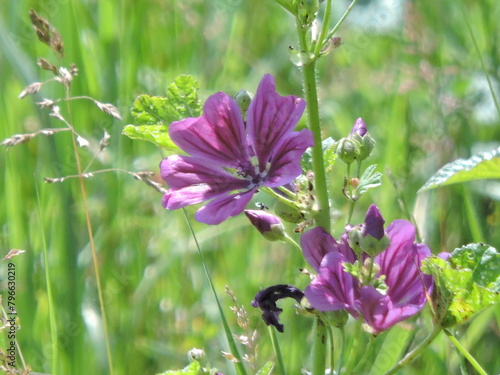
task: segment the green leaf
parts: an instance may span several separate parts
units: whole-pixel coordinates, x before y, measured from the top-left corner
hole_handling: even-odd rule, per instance
[[[270,361],[269,361],[255,374],[258,375],[267,375],[271,374],[271,372],[274,366],[274,363]]]
[[[360,179],[359,184],[356,189],[357,195],[361,195],[365,193],[370,189],[374,188],[381,185],[381,181],[382,173],[374,171],[378,165],[374,164],[367,167]]]
[[[177,121],[190,117],[198,117],[201,112],[201,105],[197,98],[198,83],[190,76],[186,75],[182,75],[177,77],[173,83],[167,88],[166,97],[155,96],[144,94],[136,98],[131,109],[131,113],[136,123],[135,125],[128,125],[123,129],[123,134],[133,139],[138,139],[148,141],[155,144],[159,147],[168,150],[178,152],[179,148],[172,142],[168,134],[169,125],[173,122]]]
[[[180,150],[173,142],[170,138],[168,134],[168,126],[164,125],[142,125],[140,126],[126,125],[121,133],[132,139],[137,139],[151,142],[155,144],[159,147],[168,150],[176,152]]]
[[[396,325],[385,335],[381,335],[377,337],[378,342],[382,342],[379,349],[376,357],[370,363],[370,370],[369,375],[379,375],[384,374],[392,368],[404,354],[408,347],[413,336],[412,330],[406,329]]]
[[[422,270],[426,273],[433,275],[436,285],[435,295],[433,297],[437,323],[445,328],[460,324],[467,320],[481,310],[495,303],[500,301],[500,253],[494,248],[485,244],[479,243],[468,245],[453,251],[450,258],[446,261],[436,256],[426,259],[423,263]]]
[[[199,371],[200,371],[201,367],[198,361],[193,361],[192,363],[183,369],[182,370],[178,370],[168,371],[161,373],[160,373],[156,375],[198,375]]]
[[[336,144],[333,138],[329,137],[322,141],[322,147],[324,159],[325,169],[327,172],[331,171],[335,162],[337,158],[336,149]],[[301,163],[302,168],[304,171],[313,170],[312,161],[312,148],[308,148],[304,154]]]
[[[492,151],[479,153],[467,159],[458,159],[445,165],[424,184],[419,190],[419,192],[428,190],[456,183],[461,183],[481,179],[500,179],[500,147]]]

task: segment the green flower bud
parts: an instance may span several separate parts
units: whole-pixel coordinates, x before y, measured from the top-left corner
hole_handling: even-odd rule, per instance
[[[253,95],[248,91],[241,89],[234,97],[234,99],[240,108],[241,111],[243,116],[245,117],[246,112],[249,107],[250,103],[253,98]]]
[[[381,239],[377,239],[371,235],[367,235],[361,239],[360,247],[365,253],[371,257],[374,257],[384,251],[390,244],[390,238],[385,234]]]
[[[342,138],[338,143],[336,150],[337,155],[341,160],[347,164],[350,164],[359,158],[360,148],[360,143],[352,138],[348,137],[346,138]]]
[[[364,160],[368,158],[373,150],[375,145],[375,141],[373,137],[367,132],[362,138],[361,142],[360,151],[359,160]]]

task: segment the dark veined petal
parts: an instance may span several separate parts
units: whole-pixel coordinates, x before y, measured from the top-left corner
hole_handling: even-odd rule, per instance
[[[220,168],[212,167],[200,162],[195,158],[187,156],[182,156],[174,155],[167,158],[163,159],[160,165],[161,176],[166,181],[170,188],[164,196],[162,202],[163,206],[168,209],[176,209],[224,195],[231,191],[247,189],[250,183],[249,181],[236,178]]]
[[[250,159],[243,120],[239,107],[231,97],[224,93],[218,92],[208,98],[204,105],[203,115],[197,118],[188,118],[171,124],[169,130],[170,137],[182,150],[209,163],[214,163],[228,167],[235,167]]]
[[[372,328],[375,334],[388,329],[395,324],[408,318],[416,314],[421,310],[423,306],[410,304],[396,305],[388,295],[384,296],[372,287],[366,286],[361,288],[359,300],[356,303],[357,309],[362,313],[365,320]]]
[[[346,260],[344,256],[337,252],[330,252],[324,257],[320,267],[320,273],[305,290],[306,297],[313,307],[321,311],[331,311],[344,309],[348,311],[353,317],[357,318],[358,314],[355,308],[355,301],[359,294],[358,290],[359,286],[358,281],[350,274],[344,271],[343,264]]]
[[[427,246],[421,244],[415,244],[415,227],[410,222],[403,220],[394,220],[387,229],[387,233],[390,239],[390,245],[386,250],[375,258],[375,262],[379,264],[381,268],[380,273],[386,276],[385,281],[389,288],[388,293],[391,299],[395,304],[399,303],[424,304],[426,300],[425,297],[425,288],[429,294],[432,289],[432,277],[424,274],[420,271],[421,261],[432,254],[430,250]]]
[[[321,227],[316,227],[306,232],[301,236],[300,241],[301,246],[304,257],[317,273],[318,271],[319,273],[320,265],[325,255],[335,250],[335,246],[337,243],[335,239]]]
[[[254,149],[259,162],[260,171],[264,171],[271,155],[273,151],[287,133],[292,131],[295,127],[300,119],[305,108],[305,101],[294,96],[289,96],[283,97],[276,93],[274,78],[270,75],[266,74],[260,83],[256,93],[247,111],[247,130],[250,143]]]
[[[199,209],[195,215],[195,219],[200,222],[212,225],[218,224],[230,217],[235,216],[242,212],[247,204],[255,193],[255,189],[252,189],[245,192],[228,195],[224,196],[220,196],[211,201],[207,204]]]
[[[264,184],[269,187],[276,187],[284,185],[294,180],[299,175],[303,172],[300,163],[301,158],[307,148],[314,145],[312,132],[307,129],[305,129],[299,132],[293,132],[286,135],[281,142],[272,153],[269,170]]]

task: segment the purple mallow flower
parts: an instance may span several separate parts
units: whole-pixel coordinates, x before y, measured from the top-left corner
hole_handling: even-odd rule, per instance
[[[365,322],[370,326],[373,333],[377,334],[418,313],[426,303],[426,293],[432,294],[433,280],[431,276],[422,274],[420,268],[422,260],[432,254],[427,246],[415,243],[415,227],[407,220],[394,220],[387,229],[386,233],[390,241],[388,247],[373,259],[375,270],[379,270],[374,280],[366,285],[351,273],[346,272],[344,263],[353,263],[357,260],[364,264],[367,258],[365,254],[357,256],[348,244],[346,233],[339,242],[319,227],[311,229],[302,236],[301,243],[305,258],[318,273],[316,277],[305,290],[305,295],[313,307],[322,311],[328,311],[344,309],[357,319],[361,313]],[[383,220],[378,211],[371,207],[367,215],[368,218],[375,218],[376,226]]]
[[[300,160],[306,149],[314,144],[312,134],[307,128],[299,132],[293,130],[301,117],[306,103],[301,99],[291,96],[281,97],[275,90],[274,77],[265,74],[246,113],[246,123],[243,119],[240,109],[235,101],[225,93],[219,92],[209,97],[204,105],[203,115],[197,118],[189,118],[170,124],[169,134],[172,140],[190,156],[173,155],[163,160],[160,165],[162,179],[170,186],[161,203],[168,209],[176,209],[206,201],[212,200],[197,211],[195,218],[199,221],[208,224],[218,224],[230,217],[241,213],[259,187],[278,187],[290,183],[301,173]]]

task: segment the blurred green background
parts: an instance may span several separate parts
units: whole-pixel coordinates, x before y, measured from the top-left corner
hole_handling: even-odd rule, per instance
[[[324,134],[337,139],[348,134],[356,118],[362,116],[377,141],[373,162],[385,176],[383,186],[359,201],[354,222],[361,221],[370,202],[379,205],[387,222],[412,215],[417,220],[421,236],[434,252],[449,251],[466,243],[483,241],[500,248],[500,185],[493,180],[454,186],[417,195],[418,188],[445,163],[499,146],[500,123],[465,21],[469,22],[497,91],[500,87],[500,3],[495,0],[360,1],[338,33],[344,44],[319,62],[319,85]],[[201,100],[218,90],[233,94],[244,88],[253,92],[265,72],[275,75],[279,94],[301,96],[300,70],[289,62],[288,47],[296,45],[293,19],[273,1],[218,0],[146,1],[1,0],[0,11],[0,141],[14,134],[34,132],[44,127],[65,126],[33,104],[43,98],[59,98],[64,94],[59,84],[48,83],[37,96],[18,99],[19,93],[30,83],[52,77],[36,65],[36,57],[43,57],[60,66],[75,63],[80,70],[72,85],[72,95],[85,95],[118,106],[124,121],[115,120],[100,111],[90,102],[71,102],[71,118],[78,133],[96,145],[106,129],[111,135],[110,145],[90,169],[111,168],[157,171],[163,154],[151,144],[130,140],[120,134],[123,126],[132,122],[129,110],[135,97],[142,93],[161,95],[177,75],[187,73],[199,80]],[[209,362],[227,375],[235,370],[219,353],[228,350],[218,312],[182,211],[166,211],[160,206],[161,195],[124,173],[106,173],[85,181],[103,288],[115,374],[153,374],[187,365],[186,352],[195,346],[205,348]],[[18,339],[24,359],[36,372],[52,373],[52,353],[45,272],[48,268],[56,307],[58,374],[108,374],[100,311],[81,194],[77,178],[58,184],[44,184],[43,178],[77,174],[70,134],[66,132],[50,137],[40,136],[22,145],[0,149],[0,248],[3,255],[15,247],[27,252],[13,259],[17,272],[16,306],[20,320]],[[249,305],[258,289],[283,282],[304,288],[309,280],[297,271],[305,265],[300,253],[286,244],[265,242],[240,214],[217,227],[192,222],[234,333],[241,334],[223,286],[228,285],[249,314],[251,325],[260,331],[258,366],[273,358],[271,345],[259,311]],[[455,330],[463,343],[490,374],[500,372],[500,309],[496,305]],[[285,333],[281,335],[282,349],[290,374],[298,374],[308,360],[312,320],[295,314],[289,302],[282,302]],[[445,338],[439,337],[422,358],[400,373],[458,373],[458,356]],[[37,39],[28,18],[30,7],[49,20],[63,36],[66,57],[61,61]],[[333,192],[332,203],[336,213],[335,235],[341,233],[347,206],[340,190],[345,169],[339,163],[329,175]],[[428,312],[393,331],[392,337],[406,337],[409,328],[420,341],[430,329]],[[334,1],[334,20],[347,8],[347,1]],[[6,290],[6,261],[0,263],[1,288]],[[87,149],[79,149],[85,167],[92,155]],[[48,251],[48,264],[43,259],[44,240]],[[0,348],[6,348],[6,337],[0,336]],[[191,218],[196,208],[186,210]]]

